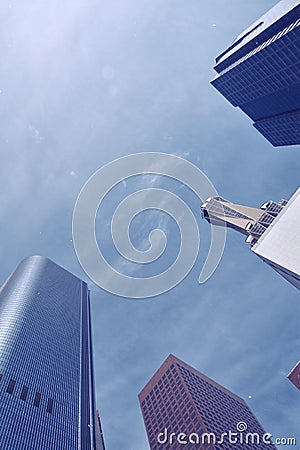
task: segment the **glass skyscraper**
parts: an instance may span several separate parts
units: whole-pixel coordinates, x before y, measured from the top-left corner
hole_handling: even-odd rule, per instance
[[[300,144],[300,5],[299,0],[282,0],[235,39],[231,45],[221,54],[216,59],[216,64],[214,68],[217,73],[216,77],[212,80],[212,84],[233,106],[237,106],[254,121],[254,127],[274,146],[292,145]]]
[[[103,443],[97,442],[99,431],[96,417],[91,336],[89,293],[87,284],[45,257],[33,256],[22,261],[1,288],[0,295],[0,450],[90,450],[103,449]]]
[[[238,450],[275,449],[276,447],[272,444],[270,435],[266,433],[244,400],[174,356],[170,355],[139,394],[139,400],[151,450],[179,450],[183,448],[187,450]]]

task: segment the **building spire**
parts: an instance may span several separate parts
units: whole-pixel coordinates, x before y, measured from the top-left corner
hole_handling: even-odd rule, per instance
[[[286,204],[286,200],[282,200],[278,203],[271,201],[264,203],[259,209],[232,203],[221,197],[212,197],[207,199],[205,203],[201,207],[202,215],[210,224],[229,227],[247,236],[246,242],[250,243],[251,246],[255,244],[259,238],[266,230]]]

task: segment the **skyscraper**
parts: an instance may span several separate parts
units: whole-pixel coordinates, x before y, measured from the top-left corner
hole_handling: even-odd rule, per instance
[[[97,450],[105,450],[104,438],[101,423],[98,409],[96,412],[96,424]]]
[[[247,207],[231,203],[221,197],[209,198],[202,206],[202,216],[215,225],[227,226],[247,235],[246,242],[250,244],[252,251],[298,289],[300,289],[300,261],[299,257],[300,251],[300,187],[289,201],[283,200],[279,202],[270,201],[262,205],[260,209]]]
[[[276,447],[271,444],[271,436],[266,433],[244,400],[174,356],[170,355],[139,394],[139,400],[151,450],[170,449],[178,450],[182,448],[189,450],[197,449],[201,450],[230,449],[242,450],[248,448],[252,450],[259,448],[264,450]]]
[[[292,145],[300,144],[300,9],[299,0],[282,0],[235,39],[231,45],[216,58],[216,64],[214,68],[217,74],[211,83],[233,106],[237,106],[254,121],[254,127],[274,146]]]
[[[87,284],[46,258],[39,256],[33,256],[22,261],[1,288],[0,297],[0,450],[97,450],[94,390],[94,386],[89,293]]]
[[[288,376],[289,380],[300,390],[300,360],[295,367],[292,370]]]

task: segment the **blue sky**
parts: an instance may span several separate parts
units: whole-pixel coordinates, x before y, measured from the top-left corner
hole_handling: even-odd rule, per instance
[[[113,159],[132,153],[149,151],[170,153],[185,157],[206,173],[222,196],[236,203],[258,206],[270,199],[289,198],[299,185],[299,147],[274,149],[252,126],[250,119],[229,104],[209,83],[214,75],[212,68],[215,57],[241,32],[277,2],[271,0],[233,1],[213,0],[209,2],[170,0],[56,1],[25,1],[21,3],[3,0],[0,5],[1,29],[0,101],[1,105],[1,219],[2,235],[0,276],[2,282],[22,258],[32,254],[43,254],[88,281],[77,260],[71,240],[72,214],[76,199],[85,181],[99,168]],[[183,198],[199,220],[201,249],[193,270],[181,284],[166,294],[147,300],[128,300],[111,295],[91,283],[93,326],[97,395],[108,450],[145,450],[148,446],[137,398],[139,392],[170,352],[245,399],[267,431],[276,436],[293,436],[299,439],[300,394],[285,377],[300,358],[300,340],[299,329],[300,309],[299,292],[251,253],[242,236],[229,230],[225,252],[218,270],[208,282],[200,286],[197,281],[210,243],[210,231],[207,223],[200,219],[200,201],[188,190],[182,189]],[[98,214],[97,235],[108,259],[115,260],[108,226],[114,206],[136,188],[163,185],[163,180],[144,177],[118,186]],[[168,259],[158,261],[157,272],[178,249],[177,229],[164,214],[152,213],[132,225],[132,240],[141,248],[151,228],[160,224],[169,236]],[[169,187],[179,192],[174,183]]]

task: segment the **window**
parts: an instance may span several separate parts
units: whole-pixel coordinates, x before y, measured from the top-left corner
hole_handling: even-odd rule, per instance
[[[11,379],[9,382],[6,392],[10,394],[12,394],[13,393],[16,382],[16,381]]]
[[[41,394],[37,392],[35,394],[34,400],[34,404],[33,402],[34,406],[36,406],[38,409],[40,404],[41,398]]]
[[[24,401],[26,400],[28,394],[28,390],[29,390],[27,386],[24,385],[21,392],[20,399]]]
[[[54,400],[50,398],[48,398],[46,410],[48,413],[52,413],[53,409]]]

